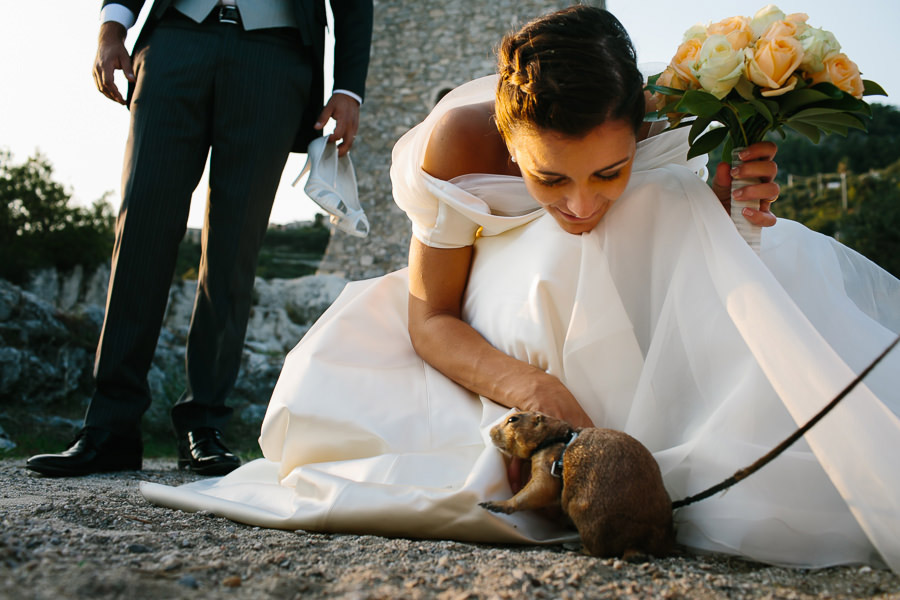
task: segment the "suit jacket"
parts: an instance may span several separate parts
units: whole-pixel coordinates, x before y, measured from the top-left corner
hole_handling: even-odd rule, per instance
[[[335,51],[334,56],[334,88],[349,90],[364,98],[365,82],[369,61],[373,19],[373,0],[329,0],[334,18]],[[310,141],[321,134],[312,128],[323,107],[324,83],[324,58],[327,20],[324,0],[292,0],[301,39],[304,44],[310,46],[318,68],[313,70],[314,75],[308,103],[304,110],[301,128],[295,141],[293,152],[305,152]],[[172,0],[150,0],[155,2],[134,46],[139,48],[167,8],[171,5]],[[102,5],[119,4],[126,6],[137,16],[147,0],[103,0]],[[134,89],[130,84],[129,100]]]

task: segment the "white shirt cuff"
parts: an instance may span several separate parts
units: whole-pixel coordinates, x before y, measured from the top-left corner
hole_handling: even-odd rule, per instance
[[[112,21],[118,22],[128,29],[134,25],[136,18],[133,12],[123,5],[117,4],[109,4],[102,8],[100,15],[101,23]]]
[[[362,98],[357,94],[351,91],[342,89],[334,89],[332,94],[343,94],[349,96],[357,101],[361,106],[362,102]]]

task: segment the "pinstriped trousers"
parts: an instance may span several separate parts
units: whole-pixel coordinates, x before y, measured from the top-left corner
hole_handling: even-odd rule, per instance
[[[172,422],[177,433],[204,426],[223,428],[231,413],[225,402],[238,373],[250,307],[257,257],[282,171],[297,132],[311,83],[313,58],[291,30],[243,31],[238,25],[214,23],[198,24],[170,11],[134,53],[136,81],[130,104],[131,122],[123,167],[122,202],[117,222],[105,318],[95,360],[96,390],[85,415],[85,424],[125,435],[139,434],[139,421],[151,402],[147,376],[155,350],[172,280],[178,246],[185,233],[192,193],[200,179],[209,153],[210,173],[198,284],[186,349],[187,387],[172,409]]]

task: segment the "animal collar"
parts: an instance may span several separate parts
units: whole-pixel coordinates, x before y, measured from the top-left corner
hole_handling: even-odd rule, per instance
[[[566,451],[579,435],[578,431],[572,431],[569,435],[568,441],[560,453],[559,457],[551,464],[550,473],[553,477],[561,478],[563,474],[563,459]]]

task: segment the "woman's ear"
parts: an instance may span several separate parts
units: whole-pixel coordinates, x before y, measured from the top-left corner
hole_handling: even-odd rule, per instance
[[[515,152],[511,146],[508,141],[504,140],[506,141],[506,145],[507,151],[510,157],[510,161],[513,163],[517,163],[516,153]]]

